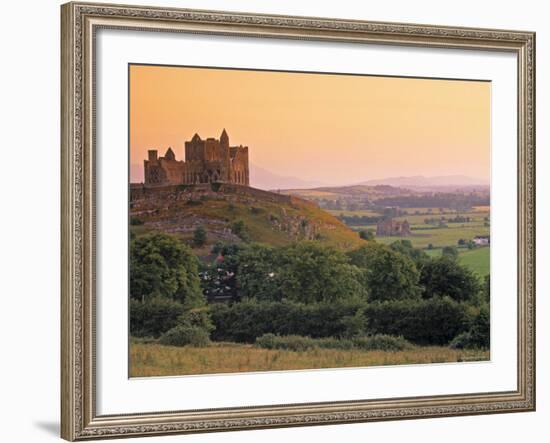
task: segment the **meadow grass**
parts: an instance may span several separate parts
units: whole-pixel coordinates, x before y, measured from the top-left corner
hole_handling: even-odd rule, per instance
[[[459,248],[459,262],[468,267],[482,277],[489,274],[490,270],[490,247],[480,247],[473,249]],[[442,253],[442,248],[435,248],[433,249],[426,249],[423,251],[433,258],[440,257]]]
[[[445,228],[431,228],[413,231],[413,235],[404,238],[410,241],[414,247],[421,248],[427,248],[430,244],[435,248],[440,248],[446,246],[457,246],[459,239],[469,240],[479,235],[489,235],[490,228],[476,223],[467,223],[463,224],[450,224]],[[385,244],[390,244],[400,239],[397,237],[376,237],[377,242]],[[369,228],[374,229],[370,225]]]
[[[242,372],[334,368],[437,363],[471,361],[483,361],[489,359],[489,351],[457,350],[444,347],[416,347],[412,350],[392,352],[388,351],[371,351],[324,349],[314,349],[302,352],[263,349],[248,345],[232,343],[217,343],[205,348],[163,346],[152,343],[138,343],[132,340],[130,347],[130,377],[165,376]]]
[[[490,247],[482,247],[470,250],[466,250],[459,254],[459,259],[461,263],[467,266],[475,272],[482,276],[488,275],[490,271]]]

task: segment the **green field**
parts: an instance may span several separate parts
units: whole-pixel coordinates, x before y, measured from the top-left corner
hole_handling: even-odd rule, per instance
[[[260,371],[289,370],[343,367],[357,367],[411,364],[417,364],[489,360],[489,351],[455,350],[445,347],[417,347],[411,350],[394,352],[388,351],[373,351],[318,349],[300,352],[262,349],[249,345],[230,343],[215,343],[205,348],[185,347],[175,347],[132,342],[130,346],[130,377],[162,376]]]
[[[489,207],[484,206],[473,208],[466,212],[459,212],[461,216],[470,218],[470,222],[448,223],[441,227],[425,223],[425,219],[439,219],[442,215],[448,219],[456,216],[458,212],[443,208],[443,213],[438,209],[433,209],[431,213],[426,213],[428,208],[407,208],[409,214],[393,218],[397,221],[407,220],[411,226],[412,235],[404,238],[412,243],[414,247],[423,249],[429,255],[433,257],[439,256],[443,247],[448,246],[458,246],[458,241],[462,239],[467,241],[471,240],[476,236],[485,236],[490,234],[490,227],[486,220],[490,217]],[[490,255],[490,247],[482,247],[470,250],[465,248],[459,248],[459,258],[461,263],[467,266],[481,276],[489,275]],[[378,216],[382,214],[371,211],[360,210],[362,211],[328,211],[337,216],[341,214],[348,216]],[[402,238],[399,237],[387,236],[375,237],[377,242],[384,244],[390,244]],[[359,226],[351,226],[355,231],[366,230],[376,231],[376,224],[370,224]],[[420,215],[414,215],[416,211],[422,212]]]
[[[467,266],[482,277],[489,274],[490,270],[490,247],[479,247],[471,250],[464,248],[459,248],[459,262]],[[438,248],[436,249],[426,249],[425,252],[431,257],[437,257],[441,256],[442,248]]]
[[[459,255],[460,262],[465,265],[469,267],[480,275],[483,276],[488,275],[490,271],[490,247],[482,247],[471,250],[467,250]]]
[[[413,235],[406,237],[415,247],[422,248],[427,248],[431,244],[433,248],[440,248],[446,246],[457,246],[459,239],[469,240],[478,235],[489,235],[489,228],[475,223],[468,224],[451,224],[446,228],[431,228],[420,230],[412,230]],[[386,244],[389,244],[399,239],[395,237],[376,237],[376,241]],[[370,229],[375,229],[375,226],[369,226]]]

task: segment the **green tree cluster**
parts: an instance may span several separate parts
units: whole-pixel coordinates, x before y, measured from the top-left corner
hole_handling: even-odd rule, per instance
[[[130,248],[131,334],[137,336],[165,337],[162,342],[181,345],[205,342],[204,337],[222,340],[253,342],[258,337],[266,333],[347,339],[372,334],[401,335],[412,342],[426,344],[447,344],[460,334],[464,334],[458,346],[488,346],[488,317],[480,314],[488,310],[490,281],[481,282],[475,274],[457,261],[456,248],[448,248],[441,257],[431,258],[424,252],[414,248],[409,240],[399,240],[388,246],[370,241],[353,250],[345,252],[317,241],[303,241],[280,247],[273,247],[255,243],[215,244],[211,251],[217,255],[212,263],[200,264],[190,248],[174,237],[159,233],[151,233],[131,239]],[[205,305],[206,298],[215,300],[220,295],[231,301],[232,305]],[[194,235],[196,245],[206,240],[199,228]]]

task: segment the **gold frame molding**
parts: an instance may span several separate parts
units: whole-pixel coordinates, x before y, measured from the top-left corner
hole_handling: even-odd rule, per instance
[[[103,438],[268,428],[527,411],[535,411],[535,34],[531,32],[356,21],[349,20],[162,8],[73,2],[61,6],[61,139],[62,143],[61,186],[61,263],[62,267],[61,332],[61,436],[69,441]],[[455,395],[299,404],[99,416],[95,413],[95,313],[95,279],[94,84],[94,35],[98,28],[177,32],[342,42],[370,43],[511,52],[517,55],[518,65],[518,381],[516,391]]]

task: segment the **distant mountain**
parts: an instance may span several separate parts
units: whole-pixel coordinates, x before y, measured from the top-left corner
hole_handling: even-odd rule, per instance
[[[327,186],[327,184],[319,181],[310,181],[291,176],[285,176],[279,175],[258,166],[254,164],[250,164],[250,186],[261,189],[266,190],[293,189],[297,188],[302,189],[314,188],[318,187]]]
[[[470,188],[475,186],[486,187],[490,185],[487,181],[462,175],[452,175],[448,176],[442,176],[424,177],[426,176],[393,177],[375,180],[370,180],[363,182],[357,184],[370,186],[381,185],[387,185],[396,187],[417,189],[426,188],[448,188],[457,187],[461,188],[466,187]]]

